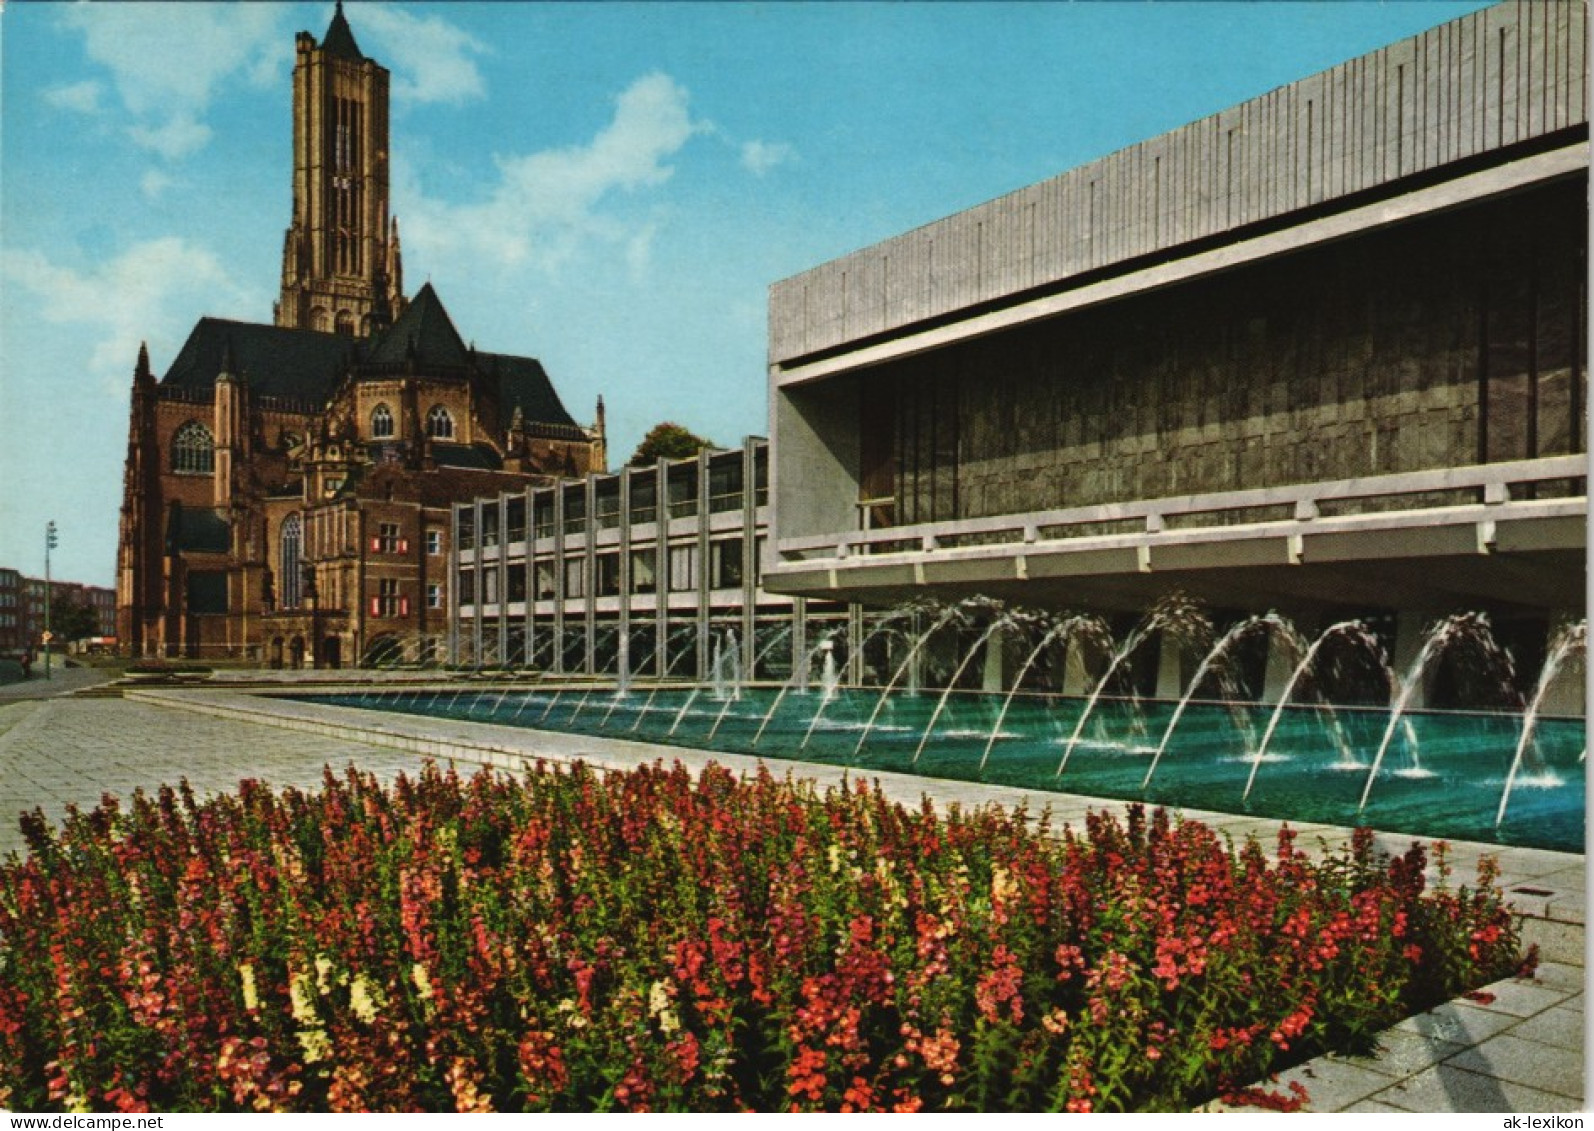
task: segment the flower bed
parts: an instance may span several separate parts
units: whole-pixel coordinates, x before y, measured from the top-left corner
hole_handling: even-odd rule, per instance
[[[1377,861],[1364,834],[1347,856],[1314,864],[1282,833],[1271,856],[1253,842],[1234,852],[1206,826],[1133,811],[1126,824],[1100,815],[1060,836],[1021,813],[907,811],[861,783],[820,797],[809,786],[657,767],[606,776],[580,766],[561,773],[540,766],[519,781],[485,772],[465,781],[431,768],[386,790],[351,770],[313,795],[245,783],[239,794],[197,803],[185,788],[75,816],[57,838],[38,814],[23,819],[31,853],[0,865],[0,1107],[105,1109],[1186,1109],[1318,1050],[1358,1045],[1398,1017],[1516,969],[1518,941],[1494,886],[1425,893],[1423,852]]]

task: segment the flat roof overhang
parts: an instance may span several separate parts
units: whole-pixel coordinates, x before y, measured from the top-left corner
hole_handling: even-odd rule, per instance
[[[1063,314],[1284,256],[1291,253],[1588,172],[1590,143],[1584,138],[1572,144],[1468,174],[1437,184],[1263,234],[984,312],[916,329],[908,326],[885,337],[832,347],[819,356],[770,360],[770,381],[774,391],[794,388]]]

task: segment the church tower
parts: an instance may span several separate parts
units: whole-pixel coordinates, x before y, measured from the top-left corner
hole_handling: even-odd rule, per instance
[[[309,32],[298,33],[293,81],[293,215],[284,243],[282,291],[274,313],[276,325],[366,337],[392,323],[405,307],[396,221],[389,216],[388,71],[361,53],[339,1],[324,39],[319,45]]]

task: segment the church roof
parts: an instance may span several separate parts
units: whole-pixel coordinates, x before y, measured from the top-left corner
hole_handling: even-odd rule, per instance
[[[490,445],[481,444],[471,445],[434,442],[432,446],[433,460],[440,466],[484,470],[501,470],[502,462]]]
[[[376,364],[402,363],[414,355],[418,368],[467,366],[470,362],[470,354],[429,281],[410,302],[405,311],[394,324],[374,337],[367,361]]]
[[[533,358],[481,353],[477,363],[489,374],[497,373],[499,401],[504,420],[511,419],[515,408],[519,408],[526,421],[575,427],[576,423],[562,404],[547,374],[539,361]]]
[[[356,358],[360,343],[348,336],[206,317],[199,320],[160,383],[164,386],[191,389],[210,389],[224,365],[224,360],[230,352],[234,374],[244,376],[254,394],[323,404],[335,388],[346,366]]]
[[[508,421],[518,407],[527,422],[576,427],[541,363],[536,358],[470,351],[465,345],[430,282],[422,288],[396,323],[367,341],[338,334],[205,317],[196,324],[160,384],[186,390],[210,390],[230,353],[232,373],[245,377],[253,394],[323,405],[339,385],[346,370],[354,368],[357,379],[361,365],[393,365],[407,362],[413,339],[416,372],[467,369],[472,362],[497,394],[502,419]]]
[[[365,58],[359,48],[343,12],[341,0],[339,0],[327,32],[321,45],[323,51],[329,55],[361,62]]]

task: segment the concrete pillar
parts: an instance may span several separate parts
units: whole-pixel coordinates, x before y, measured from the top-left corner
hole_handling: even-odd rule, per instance
[[[1540,714],[1568,716],[1587,716],[1587,670],[1586,653],[1570,653],[1563,661],[1561,667],[1546,690],[1540,705]],[[1586,618],[1583,610],[1557,610],[1551,614],[1548,626],[1546,664],[1553,658],[1551,651],[1564,630],[1569,626]],[[1532,696],[1534,689],[1524,689],[1526,695]]]
[[[1398,681],[1405,681],[1427,638],[1429,629],[1435,618],[1429,611],[1416,609],[1402,609],[1397,614],[1396,635],[1392,664]],[[1410,690],[1407,706],[1416,709],[1426,707],[1433,674],[1431,670],[1421,677],[1421,685]],[[1392,699],[1402,693],[1398,687],[1392,687]]]
[[[552,650],[551,665],[553,672],[562,675],[566,671],[564,658],[565,650],[567,579],[565,552],[566,486],[561,480],[554,486],[554,518],[553,555],[554,568],[553,623],[554,642]]]
[[[460,506],[451,505],[447,568],[448,572],[447,601],[447,657],[450,664],[460,664],[460,651],[459,550]]]
[[[616,672],[618,677],[621,670],[621,657],[625,658],[624,668],[628,678],[631,673],[630,666],[632,660],[630,646],[632,615],[631,605],[633,600],[632,571],[631,470],[627,466],[619,473],[619,542],[617,647]]]
[[[1088,666],[1087,649],[1083,641],[1076,638],[1066,641],[1063,663],[1062,694],[1069,696],[1088,696],[1094,688],[1096,681],[1091,675]]]
[[[473,598],[475,613],[472,629],[472,667],[478,669],[482,666],[483,646],[483,621],[486,608],[485,595],[485,581],[483,565],[483,511],[482,500],[479,496],[473,502],[473,543],[474,547],[472,563],[473,577]]]
[[[811,674],[808,670],[808,651],[806,598],[799,596],[793,598],[791,615],[792,619],[791,646],[791,679],[800,687],[807,687]]]
[[[1277,632],[1270,633],[1267,642],[1267,650],[1264,674],[1263,702],[1277,703],[1288,687],[1305,653],[1324,625],[1323,614],[1317,610],[1305,610],[1290,619],[1296,633],[1297,648],[1283,641]]]
[[[498,544],[498,557],[496,562],[498,607],[497,647],[497,666],[508,667],[509,611],[509,557],[508,496],[501,493],[497,504],[499,533]]]
[[[1262,698],[1265,703],[1275,703],[1282,697],[1299,662],[1293,651],[1273,634],[1268,639],[1263,685]]]
[[[743,443],[741,514],[742,524],[741,647],[742,651],[741,668],[745,680],[750,682],[756,678],[755,663],[757,656],[757,607],[759,570],[758,533],[755,480],[756,440],[748,436]]]
[[[535,490],[528,486],[524,492],[525,522],[524,554],[522,564],[525,574],[525,598],[523,640],[523,667],[533,668],[536,652],[536,629],[535,608],[537,599],[536,590],[536,571]]]
[[[710,530],[710,452],[706,448],[697,454],[697,564],[698,570],[696,592],[696,679],[701,682],[710,679],[712,674],[713,645],[711,641],[712,569]]]
[[[670,574],[670,543],[671,518],[668,487],[668,461],[661,456],[655,466],[655,675],[662,680],[669,672],[669,637],[670,633],[669,604],[672,584]]]
[[[1185,685],[1183,674],[1183,650],[1179,642],[1164,633],[1159,638],[1158,665],[1155,692],[1156,699],[1176,701],[1183,696]]]
[[[1006,691],[1007,667],[1006,656],[1008,648],[1008,632],[1004,629],[999,629],[990,635],[986,642],[983,659],[982,692],[995,694]]]
[[[596,474],[589,473],[584,481],[585,503],[583,562],[584,624],[584,674],[590,677],[597,673],[596,654],[596,534],[598,527],[596,512]]]
[[[863,660],[862,647],[864,636],[864,624],[863,607],[855,602],[848,605],[848,623],[847,634],[848,654],[845,681],[855,686],[861,685],[863,678]]]

